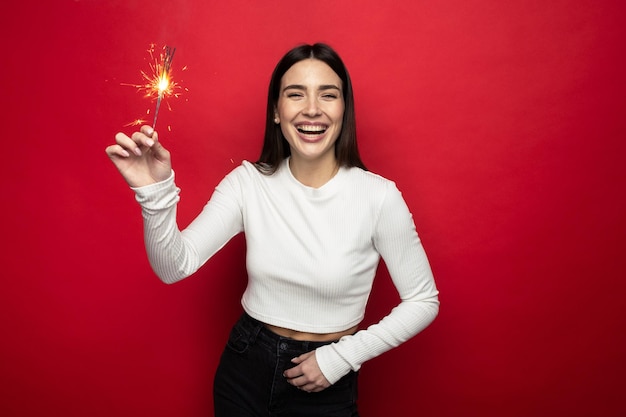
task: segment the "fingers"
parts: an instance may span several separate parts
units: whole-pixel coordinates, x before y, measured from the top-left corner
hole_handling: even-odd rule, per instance
[[[151,126],[147,125],[142,125],[140,129],[141,132],[147,136],[150,137],[155,133],[154,129]]]
[[[287,380],[287,382],[301,390],[307,392],[319,392],[330,386],[330,384],[321,371],[315,357],[315,352],[313,351],[304,354],[296,358],[292,359],[292,363],[298,364],[296,366],[285,371],[283,374]]]
[[[302,376],[288,381],[289,383],[301,391],[309,393],[322,391],[325,388],[322,386],[318,386],[317,384],[307,381],[306,377]]]
[[[285,371],[283,374],[287,379],[292,379],[301,376],[303,373],[302,365],[299,365],[310,356],[315,352],[308,352],[306,353],[292,359],[291,358],[291,362],[300,366],[296,366]]]
[[[149,146],[155,157],[162,162],[169,161],[170,155],[169,151],[166,150],[161,144],[158,139],[158,132],[154,131],[152,135],[147,141],[147,146]]]
[[[150,126],[145,125],[140,128],[140,131],[134,132],[130,137],[124,133],[120,132],[115,135],[116,144],[106,148],[106,152],[111,158],[116,156],[124,158],[129,158],[131,153],[137,156],[142,156],[144,151],[151,148],[157,153],[162,154],[165,150],[161,145],[155,146],[158,142],[158,133]]]
[[[307,393],[320,392],[327,388],[327,387],[331,385],[319,385],[315,383],[309,382],[302,382],[297,379],[289,382],[292,385],[299,390]]]
[[[309,351],[311,352],[307,352],[299,356],[292,359],[291,362],[295,364],[300,364],[311,356],[315,354],[315,351]]]
[[[143,126],[140,132],[134,132],[131,137],[131,139],[135,146],[131,150],[138,156],[142,155],[142,148],[150,148],[154,145],[154,141],[151,136],[154,136],[155,132]],[[148,134],[145,132],[151,132]]]
[[[107,147],[105,150],[108,156],[111,158],[118,157],[127,158],[131,155],[124,148],[119,145],[115,144],[117,145],[112,145]]]

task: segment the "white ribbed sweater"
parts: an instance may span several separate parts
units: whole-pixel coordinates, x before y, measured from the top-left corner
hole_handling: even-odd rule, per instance
[[[394,183],[372,173],[356,168],[342,168],[328,183],[317,189],[304,186],[292,176],[286,159],[274,175],[263,175],[250,162],[244,162],[223,179],[198,217],[181,233],[176,223],[176,208],[180,190],[174,185],[174,175],[160,183],[133,189],[142,208],[147,253],[154,271],[165,283],[173,283],[194,273],[236,234],[244,231],[246,237],[248,284],[242,298],[242,306],[249,315],[265,323],[304,332],[325,333],[342,331],[361,323],[379,260],[382,255],[402,301],[380,322],[332,344],[317,349],[316,357],[321,370],[330,383],[334,383],[351,370],[358,370],[364,362],[404,342],[429,325],[438,313],[438,294],[428,262],[409,211]]]

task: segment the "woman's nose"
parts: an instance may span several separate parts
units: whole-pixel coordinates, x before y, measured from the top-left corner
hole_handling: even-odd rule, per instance
[[[307,99],[305,107],[303,111],[304,114],[311,117],[320,115],[321,111],[318,100],[314,97],[311,97]]]

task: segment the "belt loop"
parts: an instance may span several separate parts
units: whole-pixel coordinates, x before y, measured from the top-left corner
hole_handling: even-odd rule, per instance
[[[255,343],[256,339],[258,335],[262,329],[263,328],[263,324],[259,322],[256,322],[251,335],[251,343]]]
[[[263,323],[257,320],[252,317],[246,312],[244,312],[245,317],[251,326],[249,342],[252,344],[254,344],[258,335],[263,328]]]

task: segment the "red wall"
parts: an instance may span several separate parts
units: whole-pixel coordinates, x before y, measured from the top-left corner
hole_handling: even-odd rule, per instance
[[[253,1],[61,0],[53,2],[9,1],[0,17],[2,40],[2,180],[0,324],[0,414],[4,416],[212,416],[212,376],[229,328],[240,312],[238,297],[245,283],[243,239],[237,238],[193,277],[173,286],[162,285],[150,270],[144,254],[139,207],[103,152],[115,133],[154,105],[123,83],[139,83],[149,43],[176,45],[174,75],[189,91],[162,110],[159,120],[162,142],[171,149],[182,196],[179,222],[184,226],[199,211],[219,179],[243,159],[255,159],[260,149],[266,89],[272,67],[285,51],[300,42],[326,41],[336,47],[350,68],[356,92],[358,126],[363,157],[372,170],[397,181],[414,214],[441,291],[441,314],[432,326],[414,340],[364,365],[361,383],[362,416],[622,416],[626,342],[624,334],[626,167],[625,7],[619,1],[327,1],[305,2]],[[382,268],[366,321],[385,315],[396,297]]]

